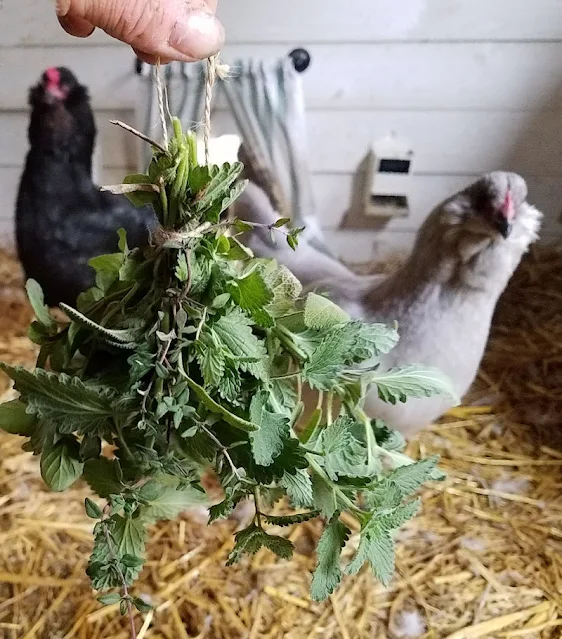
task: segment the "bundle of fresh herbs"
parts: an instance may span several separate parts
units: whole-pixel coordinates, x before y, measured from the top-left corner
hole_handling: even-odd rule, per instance
[[[207,500],[200,480],[212,468],[225,493],[221,502],[210,506],[210,522],[227,517],[241,500],[253,499],[256,514],[251,524],[236,534],[231,563],[264,547],[284,558],[292,556],[292,542],[270,530],[320,518],[324,525],[311,591],[313,599],[324,600],[342,580],[341,553],[351,532],[339,517],[346,510],[362,527],[359,547],[343,572],[354,575],[367,562],[380,582],[387,584],[393,572],[393,532],[416,513],[419,502],[409,497],[427,480],[439,478],[435,457],[415,463],[401,452],[405,441],[379,421],[369,419],[360,407],[368,385],[375,384],[382,399],[389,402],[451,392],[449,384],[439,373],[416,366],[384,372],[377,370],[377,358],[392,349],[398,339],[396,328],[354,320],[328,299],[312,293],[303,298],[298,280],[284,267],[270,260],[255,259],[237,238],[253,226],[222,215],[245,187],[238,179],[243,165],[203,166],[198,164],[195,138],[173,120],[173,136],[166,148],[157,145],[147,174],[128,176],[125,189],[136,204],[152,203],[161,224],[149,248],[129,250],[124,232],[120,234],[119,253],[95,257],[96,286],[80,296],[76,309],[64,307],[69,322],[57,322],[44,305],[41,290],[33,280],[26,285],[36,316],[28,334],[41,348],[34,372],[2,364],[2,369],[13,379],[20,398],[3,405],[0,423],[27,440],[23,448],[40,456],[42,477],[52,490],[64,491],[82,476],[106,505],[86,499],[86,513],[96,521],[94,549],[87,570],[96,591],[113,591],[100,595],[102,603],[120,603],[123,611],[147,606],[128,592],[142,568],[148,526]],[[308,423],[301,425],[303,383],[320,392],[319,406]],[[299,230],[287,230],[282,218],[270,230],[296,249]],[[286,496],[295,513],[281,517],[268,514],[273,504]],[[342,409],[334,412],[334,399]]]

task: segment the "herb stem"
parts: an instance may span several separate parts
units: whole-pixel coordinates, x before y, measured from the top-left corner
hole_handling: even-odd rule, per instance
[[[227,449],[213,433],[202,424],[199,424],[199,426],[213,441],[220,449],[223,454],[227,460],[233,472],[239,481],[242,481],[242,478],[239,473],[237,468],[234,463]]]
[[[330,391],[327,396],[327,403],[326,410],[327,418],[326,416],[327,422],[328,427],[332,424],[333,412],[333,405],[334,395],[332,391]]]
[[[259,488],[255,486],[254,491],[254,497],[256,516],[256,521],[257,525],[259,528],[263,528],[262,523],[260,507],[260,503]]]
[[[295,358],[300,361],[306,361],[308,358],[306,354],[296,345],[293,339],[293,334],[289,330],[282,326],[277,325],[274,330],[275,334],[282,343],[286,348],[293,356]]]
[[[207,315],[207,307],[204,307],[202,317],[197,328],[195,339],[197,342],[200,338],[201,333],[205,323]]]
[[[114,562],[117,573],[122,584],[123,592],[127,607],[127,609],[131,627],[131,635],[132,639],[136,639],[137,637],[136,628],[134,620],[133,611],[126,581],[120,565],[119,560],[114,550],[113,544],[113,540],[107,525],[103,519],[101,522],[109,551],[111,557]]]
[[[281,375],[275,376],[270,377],[271,380],[279,380],[290,379],[295,377],[300,376],[301,372],[302,371],[298,370],[297,371]]]
[[[338,500],[348,508],[350,512],[360,516],[359,519],[365,514],[354,504],[352,500],[347,497],[343,491],[332,482],[321,467],[312,456],[310,453],[306,453],[306,457],[309,462],[310,466],[314,471],[322,480],[323,482],[338,493]]]

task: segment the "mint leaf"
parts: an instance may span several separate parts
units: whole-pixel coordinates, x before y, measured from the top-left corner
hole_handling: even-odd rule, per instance
[[[121,558],[126,555],[130,555],[136,557],[140,557],[144,556],[145,546],[146,532],[144,523],[141,519],[128,516],[113,515],[111,518],[114,522],[112,533],[118,555]],[[129,585],[137,578],[141,571],[142,565],[135,566],[127,566],[124,572],[125,579]]]
[[[227,350],[235,363],[243,370],[247,370],[260,379],[267,379],[267,374],[261,362],[267,357],[264,343],[255,336],[251,328],[251,321],[240,308],[234,308],[211,325],[212,329],[219,341]]]
[[[438,370],[420,365],[413,365],[407,367],[372,373],[371,382],[377,386],[378,394],[381,400],[393,404],[400,402],[406,402],[409,397],[416,398],[429,397],[435,395],[441,395],[457,401],[459,400],[450,380]]]
[[[306,299],[304,314],[304,320],[306,327],[317,330],[330,329],[337,325],[344,324],[350,321],[350,316],[339,307],[327,298],[314,293],[309,293]]]
[[[353,432],[358,426],[355,420],[345,416],[341,416],[322,431],[319,442],[319,448],[324,455],[323,466],[330,479],[335,481],[340,477],[367,477],[372,476],[373,468],[367,469],[368,455],[364,444],[356,439]]]
[[[98,459],[92,460],[86,462],[84,468],[84,478],[94,493],[107,500],[112,494],[120,494],[123,489],[123,485],[120,479],[120,474],[117,469],[118,461],[112,461],[104,457]]]
[[[51,316],[47,307],[44,302],[44,295],[41,287],[37,281],[33,279],[28,279],[26,283],[26,290],[28,298],[38,322],[46,328],[49,333],[56,334],[57,326],[56,321]]]
[[[253,523],[250,526],[236,533],[235,538],[235,545],[228,558],[227,565],[229,566],[240,561],[244,554],[254,554],[259,551],[263,544],[263,537],[264,531]]]
[[[402,451],[406,446],[406,441],[400,432],[389,428],[383,420],[371,420],[371,426],[373,430],[377,444],[388,451]]]
[[[279,536],[271,535],[265,533],[261,539],[262,545],[282,559],[289,559],[293,556],[294,546],[290,540]]]
[[[324,517],[331,519],[338,510],[338,503],[334,485],[330,484],[317,474],[314,474],[312,481],[313,498],[311,500],[315,507],[319,509]]]
[[[206,387],[216,387],[220,385],[225,371],[225,360],[221,352],[215,348],[208,346],[202,346],[198,352],[197,357],[204,383]]]
[[[209,508],[209,525],[215,521],[228,518],[232,513],[235,507],[235,502],[228,498],[214,505]]]
[[[317,547],[317,566],[313,576],[311,587],[311,596],[314,601],[323,601],[335,590],[341,581],[342,575],[340,564],[340,558],[342,550],[350,535],[350,531],[345,525],[341,523],[336,515],[330,521],[326,527]]]
[[[439,460],[438,456],[433,456],[412,464],[399,467],[387,475],[386,480],[396,485],[400,491],[403,497],[411,495],[421,487],[426,481],[430,480]]]
[[[273,296],[267,307],[268,313],[275,317],[279,317],[289,312],[294,306],[294,304],[301,294],[302,290],[302,286],[297,278],[284,266],[280,266],[273,260],[266,263],[263,267],[262,274],[267,285]]]
[[[356,341],[353,351],[355,361],[366,361],[371,359],[390,352],[399,341],[399,336],[397,330],[382,324],[370,324],[359,322],[353,322],[353,324],[358,326]]]
[[[267,406],[269,394],[263,391],[253,397],[250,407],[250,419],[259,429],[250,434],[253,455],[257,464],[264,466],[268,466],[272,464],[275,458],[279,456],[283,450],[285,442],[290,438],[290,425],[289,420],[286,416],[273,413],[269,411]]]
[[[177,264],[175,270],[175,274],[177,278],[180,282],[186,282],[189,277],[189,268],[185,252],[178,252]]]
[[[264,279],[256,267],[249,274],[239,279],[230,286],[229,292],[236,303],[243,309],[249,312],[256,322],[262,325],[269,327],[273,325],[271,317],[266,313],[265,308],[273,298],[273,294],[268,287]]]
[[[257,430],[257,426],[250,422],[239,417],[218,403],[198,384],[189,378],[185,379],[195,394],[206,407],[212,412],[222,416],[227,423],[246,432],[251,432]]]
[[[18,399],[0,404],[0,428],[8,433],[23,436],[30,436],[36,420],[34,416],[27,413],[25,404]]]
[[[313,511],[311,512],[301,513],[292,515],[278,516],[264,515],[263,517],[269,524],[282,527],[303,523],[319,516],[319,511]]]
[[[303,508],[311,507],[314,502],[312,488],[312,482],[308,473],[304,470],[298,470],[293,474],[285,472],[279,484],[286,490],[292,504],[296,507]]]
[[[207,498],[204,492],[190,485],[183,487],[178,486],[178,482],[175,481],[176,486],[166,486],[163,492],[158,498],[151,501],[148,506],[141,506],[140,510],[142,519],[147,523],[152,523],[162,520],[170,520],[175,518],[178,514],[196,506],[207,504]]]
[[[255,554],[260,548],[265,547],[281,558],[288,559],[292,557],[294,547],[290,540],[277,536],[267,534],[262,528],[251,524],[249,527],[235,534],[236,544],[229,557],[227,565],[231,565],[237,562],[242,558],[244,554]]]
[[[119,251],[119,253],[100,255],[89,260],[88,264],[98,273],[104,273],[113,280],[117,280],[119,277],[120,270],[124,262],[125,257],[123,253]]]
[[[345,367],[354,346],[354,336],[343,328],[331,332],[324,338],[320,342],[303,368],[303,377],[313,389],[328,391],[336,384],[340,374]]]
[[[5,364],[0,364],[0,368],[15,381],[14,386],[20,393],[27,406],[28,411],[34,414],[38,417],[56,422],[61,433],[70,433],[103,432],[113,415],[112,401],[109,395],[88,387],[77,377],[71,377],[62,373],[58,375],[37,368],[32,374],[21,367],[12,367]]]
[[[223,373],[223,375],[218,386],[218,390],[221,397],[232,404],[237,404],[241,390],[242,381],[238,371],[230,367],[226,367]]]
[[[49,488],[56,492],[62,492],[69,488],[82,474],[84,464],[79,459],[79,447],[78,442],[72,438],[64,438],[50,448],[45,450],[42,455],[40,465],[42,478]]]
[[[362,528],[359,546],[355,556],[347,567],[346,572],[352,575],[357,574],[365,562],[369,563],[376,577],[383,585],[388,586],[394,571],[394,543],[391,533],[415,515],[419,507],[419,499],[396,508],[388,513],[380,515],[374,514]]]

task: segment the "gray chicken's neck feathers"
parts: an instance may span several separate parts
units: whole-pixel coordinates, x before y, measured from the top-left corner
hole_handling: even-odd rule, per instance
[[[460,224],[444,231],[440,224],[428,225],[429,232],[421,233],[409,258],[397,272],[383,282],[375,280],[370,287],[363,288],[363,298],[368,308],[395,307],[395,300],[418,301],[441,298],[445,304],[452,295],[457,299],[464,296],[484,296],[494,305],[530,244],[537,239],[542,214],[535,208],[525,203],[520,208],[510,236],[506,239],[467,232]]]

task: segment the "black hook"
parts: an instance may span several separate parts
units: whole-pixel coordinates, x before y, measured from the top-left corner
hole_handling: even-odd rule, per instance
[[[137,56],[135,64],[135,71],[137,75],[141,75],[142,74],[144,62],[139,58]]]
[[[311,57],[309,53],[306,49],[302,48],[297,48],[289,53],[289,57],[292,59],[295,70],[300,74],[309,68],[311,61]]]

